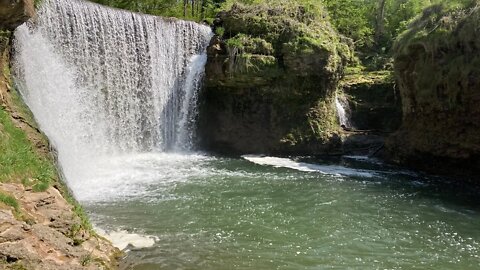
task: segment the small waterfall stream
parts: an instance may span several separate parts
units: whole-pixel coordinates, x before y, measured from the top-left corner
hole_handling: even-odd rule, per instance
[[[346,127],[350,127],[352,126],[350,122],[350,120],[347,114],[346,110],[344,106],[339,99],[337,95],[335,98],[335,103],[337,114],[339,121],[340,125]]]

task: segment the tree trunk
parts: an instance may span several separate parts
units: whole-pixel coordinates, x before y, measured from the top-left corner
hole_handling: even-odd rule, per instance
[[[187,14],[188,2],[188,0],[184,0],[183,3],[184,1],[183,10],[183,17],[185,18]]]
[[[191,8],[192,10],[191,11],[192,17],[195,17],[195,0],[191,0]]]
[[[378,3],[376,20],[375,39],[376,45],[380,45],[384,37],[385,33],[385,12],[386,0],[378,0]]]
[[[205,0],[202,0],[201,3],[201,18],[204,19],[205,17],[205,4],[206,4]]]
[[[197,17],[200,13],[200,1],[197,0],[196,3],[196,11]]]

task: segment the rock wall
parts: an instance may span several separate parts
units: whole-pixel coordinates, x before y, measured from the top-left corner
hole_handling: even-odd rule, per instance
[[[439,173],[479,175],[480,169],[480,34],[480,10],[477,6],[455,11],[447,11],[441,6],[435,6],[424,11],[423,16],[413,23],[408,31],[402,35],[396,45],[395,62],[395,71],[401,94],[403,106],[403,124],[399,132],[390,138],[387,146],[394,160],[410,166]]]
[[[336,150],[341,144],[338,134],[339,126],[335,111],[334,96],[345,65],[351,56],[350,49],[328,22],[325,13],[321,10],[308,11],[302,6],[276,3],[269,6],[263,5],[246,6],[234,4],[230,10],[219,13],[215,22],[215,30],[218,35],[212,41],[208,49],[208,62],[206,68],[206,86],[201,99],[199,129],[202,146],[208,150],[226,153],[318,154]]]
[[[382,71],[380,72],[362,72],[347,74],[341,82],[341,88],[348,102],[349,112],[351,124],[355,129],[385,134],[397,131],[402,122],[402,107],[401,98],[391,71]]]
[[[34,4],[34,0],[0,0],[0,29],[5,29],[12,30],[30,18],[34,16],[35,12]]]

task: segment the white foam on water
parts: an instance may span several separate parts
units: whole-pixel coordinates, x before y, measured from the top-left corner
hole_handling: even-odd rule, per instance
[[[381,160],[367,156],[348,155],[347,155],[343,156],[342,157],[342,158],[354,160],[365,162],[373,164],[381,165],[385,163],[381,161]]]
[[[328,175],[339,176],[353,176],[364,177],[369,178],[377,176],[375,172],[366,170],[362,170],[349,168],[343,166],[333,165],[322,165],[302,162],[298,162],[294,160],[287,158],[272,157],[266,156],[248,155],[244,155],[243,158],[253,163],[260,165],[267,165],[271,166],[278,167],[288,168],[300,171],[309,172],[316,172]]]
[[[93,202],[112,201],[121,199],[125,200],[130,198],[147,197],[152,193],[158,192],[158,188],[168,188],[177,183],[184,182],[193,177],[201,177],[213,173],[204,164],[214,159],[214,158],[199,154],[159,153],[145,153],[137,154],[123,155],[112,157],[97,158],[91,162],[80,165],[84,168],[77,177],[83,179],[83,181],[72,181],[70,185],[77,199],[83,202]]]
[[[158,241],[158,237],[133,233],[130,233],[124,230],[106,231],[100,228],[94,228],[97,233],[101,236],[111,241],[113,245],[121,250],[124,250],[132,248],[136,248],[138,249],[143,248],[147,248],[152,246]]]
[[[361,160],[363,161],[367,160],[370,160],[371,158],[367,156],[353,156],[348,155],[344,156],[341,157],[351,159],[357,160]]]

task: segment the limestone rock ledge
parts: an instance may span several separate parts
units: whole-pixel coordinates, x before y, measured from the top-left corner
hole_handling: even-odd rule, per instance
[[[402,112],[401,99],[393,77],[393,72],[389,71],[382,71],[378,72],[353,72],[346,75],[341,82],[341,87],[345,98],[348,104],[347,108],[351,123],[355,129],[386,134],[397,131],[402,121]]]
[[[121,253],[106,240],[100,237],[91,235],[88,231],[80,229],[81,220],[73,211],[73,206],[67,202],[56,188],[50,187],[44,192],[34,192],[20,184],[0,184],[0,190],[14,197],[22,207],[16,210],[6,207],[0,207],[0,269],[37,269],[46,270],[101,269],[115,269],[117,262],[116,256]]]

